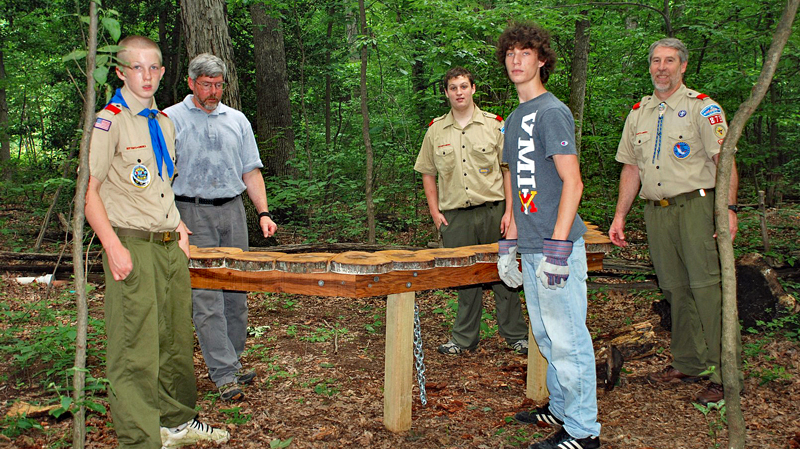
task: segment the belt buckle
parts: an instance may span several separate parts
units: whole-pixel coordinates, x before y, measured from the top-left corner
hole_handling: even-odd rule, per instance
[[[166,243],[171,241],[172,239],[173,241],[172,233],[170,232],[165,232],[163,233],[162,242]]]
[[[660,207],[666,207],[670,205],[669,201],[667,199],[663,199],[659,200]]]

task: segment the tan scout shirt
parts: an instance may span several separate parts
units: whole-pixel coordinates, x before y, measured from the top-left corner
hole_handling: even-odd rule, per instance
[[[659,200],[703,188],[715,187],[716,165],[711,158],[720,152],[721,143],[727,132],[727,124],[721,107],[707,96],[682,86],[666,100],[660,136],[658,126],[660,100],[654,95],[644,97],[628,115],[616,156],[618,162],[638,166],[641,183],[640,197],[647,200]],[[660,152],[656,149],[660,142]]]
[[[452,111],[432,121],[425,135],[414,169],[423,174],[438,176],[438,190],[439,208],[443,211],[480,205],[485,203],[504,199],[503,180],[500,166],[503,146],[503,136],[500,131],[504,123],[501,117],[481,110],[476,106],[472,119],[463,129],[454,119]]]
[[[89,157],[90,174],[102,182],[99,193],[110,222],[115,227],[135,229],[157,232],[176,230],[180,220],[166,167],[162,166],[163,181],[159,176],[146,117],[135,115],[144,109],[127,88],[122,87],[122,95],[131,110],[119,104],[115,104],[99,112],[92,135]],[[159,114],[157,119],[161,127],[171,159],[175,161],[175,134],[173,122],[163,114]]]

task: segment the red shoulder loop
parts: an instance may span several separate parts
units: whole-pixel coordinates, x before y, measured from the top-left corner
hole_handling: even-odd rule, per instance
[[[115,115],[119,114],[121,111],[122,110],[112,104],[108,104],[104,109],[109,111]]]
[[[430,123],[429,122],[428,127],[432,126],[433,122],[434,124],[435,119],[432,119]]]
[[[709,96],[705,94],[701,93],[699,94],[698,94],[696,98],[702,100],[706,98],[709,98]]]
[[[638,102],[634,105],[633,105],[632,109],[635,110],[639,109],[640,107],[640,103],[642,102]]]
[[[501,115],[496,115],[495,118],[497,121],[501,122],[503,121],[503,117],[499,116]]]
[[[158,112],[168,118],[168,115],[162,110],[161,110]]]

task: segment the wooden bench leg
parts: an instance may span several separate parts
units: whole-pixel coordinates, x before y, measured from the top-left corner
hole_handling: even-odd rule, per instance
[[[387,430],[394,432],[408,431],[411,427],[413,375],[413,347],[414,291],[388,295],[386,315],[385,379],[384,388],[384,424]]]
[[[548,399],[549,395],[546,382],[547,370],[548,365],[546,360],[541,353],[529,326],[529,346],[527,374],[526,396],[534,401],[539,405],[543,404]]]

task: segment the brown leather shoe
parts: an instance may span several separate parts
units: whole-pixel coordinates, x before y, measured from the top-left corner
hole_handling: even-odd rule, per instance
[[[711,382],[707,387],[698,393],[696,397],[696,401],[704,406],[710,403],[714,403],[718,402],[724,398],[724,390],[723,385]]]
[[[655,383],[674,383],[679,381],[684,382],[696,382],[702,379],[700,377],[687,375],[677,370],[673,366],[669,365],[660,372],[648,374],[648,380]]]

